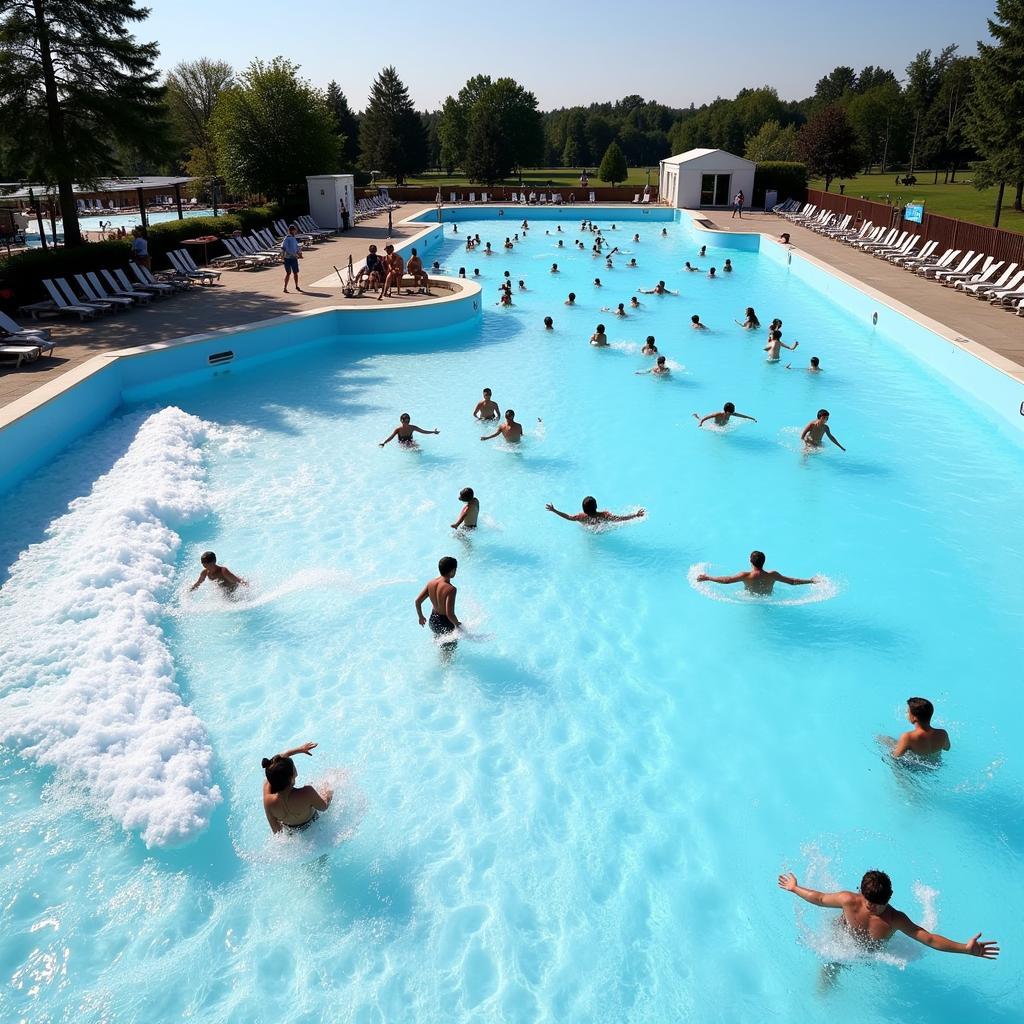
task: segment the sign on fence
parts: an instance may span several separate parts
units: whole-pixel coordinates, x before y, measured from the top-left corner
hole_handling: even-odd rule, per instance
[[[904,215],[904,220],[909,222],[922,223],[924,211],[924,202],[918,203],[909,203],[905,206]]]

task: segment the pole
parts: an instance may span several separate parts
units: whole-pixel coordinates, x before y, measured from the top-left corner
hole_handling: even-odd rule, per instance
[[[1001,210],[1004,195],[1005,185],[1005,181],[1001,180],[1000,179],[998,193],[995,206],[995,210],[993,224],[993,228],[998,228],[1000,220]]]
[[[35,198],[33,190],[29,188],[29,198],[30,204],[35,212],[40,236],[42,249],[45,251],[48,247],[42,218],[41,207],[37,199]]]
[[[175,183],[174,187],[177,211],[179,221],[184,219],[182,206],[181,191],[180,183]]]
[[[217,178],[213,177],[211,180],[212,195],[213,215],[218,217],[218,199]]]
[[[139,187],[136,191],[137,191],[138,200],[139,204],[141,225],[144,230],[148,227],[145,208],[145,202],[143,188]]]

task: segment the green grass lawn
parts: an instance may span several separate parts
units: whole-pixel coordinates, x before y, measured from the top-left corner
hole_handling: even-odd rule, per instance
[[[523,170],[522,183],[525,188],[548,187],[549,180],[554,188],[579,190],[579,179],[582,169],[561,168]],[[460,174],[448,175],[436,172],[428,172],[407,179],[406,183],[410,185],[462,189],[472,188],[478,191],[483,187]],[[648,182],[647,168],[631,168],[626,183],[619,183],[641,188]],[[586,169],[592,187],[603,187],[610,184],[597,179],[597,166],[591,166]],[[657,188],[659,169],[655,164],[651,169],[649,178],[652,188]],[[510,187],[520,185],[520,178],[512,177],[497,184]],[[393,185],[393,181],[381,179],[380,184]]]
[[[898,205],[924,200],[926,212],[957,218],[991,227],[998,189],[994,187],[982,190],[977,189],[970,183],[971,171],[963,171],[964,180],[948,184],[943,184],[943,173],[939,173],[939,184],[932,184],[934,171],[915,171],[918,182],[913,186],[897,185],[895,173],[863,175],[844,181],[846,194],[881,201],[889,200]],[[999,227],[1007,230],[1024,233],[1024,213],[1011,209],[1015,190],[1009,186],[1005,190]],[[824,183],[821,179],[809,182],[811,188],[824,189]],[[832,181],[831,192],[838,192],[840,181]]]

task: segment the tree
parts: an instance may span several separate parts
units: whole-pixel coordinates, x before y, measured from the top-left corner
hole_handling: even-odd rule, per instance
[[[262,192],[282,203],[293,188],[305,185],[306,176],[337,167],[339,147],[334,118],[325,94],[297,75],[299,67],[281,56],[268,63],[254,61],[239,77],[236,87],[224,92],[217,104],[211,123],[212,134],[217,147],[218,168],[232,192]]]
[[[334,118],[337,134],[341,140],[340,153],[340,168],[347,172],[353,170],[358,162],[359,150],[359,128],[357,116],[351,109],[346,97],[337,82],[332,80],[327,86],[326,99]]]
[[[536,166],[542,158],[544,147],[543,124],[538,110],[536,97],[510,78],[500,78],[484,87],[470,109],[466,148],[462,166],[471,180],[491,184],[528,165]]]
[[[562,156],[562,165],[569,168],[579,167],[582,162],[579,156],[579,149],[574,136],[571,135],[567,137]]]
[[[628,170],[625,156],[617,143],[613,141],[607,148],[601,161],[598,173],[599,179],[609,183],[614,186],[617,182],[625,181],[628,176]]]
[[[467,129],[466,114],[458,100],[449,95],[442,106],[438,122],[439,150],[439,162],[448,175],[452,175],[456,167],[460,166],[462,162]]]
[[[978,43],[978,55],[973,67],[973,88],[966,121],[966,131],[981,157],[981,161],[974,165],[974,185],[980,189],[995,184],[999,185],[993,224],[998,227],[1005,184],[1024,180],[1024,0],[997,0],[995,18],[987,22],[993,43]]]
[[[210,121],[220,95],[233,85],[233,69],[226,62],[200,58],[193,61],[182,61],[168,73],[165,82],[167,104],[173,124],[187,153],[184,163],[186,172],[195,178],[208,179],[217,174],[216,148],[210,130]]]
[[[413,105],[407,89],[393,66],[387,66],[379,73],[372,85],[367,107],[360,122],[360,160],[365,171],[378,170],[395,179],[397,184],[403,184],[407,176],[422,171],[427,163],[427,145],[422,123]]]
[[[931,59],[931,51],[927,49],[919,52],[907,67],[907,85],[905,93],[906,99],[913,117],[913,129],[910,160],[910,175],[917,165],[918,151],[929,112],[935,100],[943,77],[954,58],[957,48],[954,44],[944,48],[934,60]]]
[[[826,192],[835,178],[853,178],[860,166],[860,156],[855,132],[843,108],[837,104],[831,104],[812,117],[800,130],[797,140],[797,146],[800,157],[807,165],[808,171],[811,176],[824,178]]]
[[[65,246],[82,244],[73,183],[92,181],[118,172],[115,143],[145,156],[160,157],[167,153],[170,135],[155,63],[159,51],[155,43],[139,43],[129,30],[149,13],[133,0],[4,0],[0,17],[0,133],[9,140],[8,161],[25,175],[56,185],[63,217]]]
[[[887,163],[891,156],[891,143],[894,136],[902,133],[907,125],[906,108],[900,87],[894,79],[882,83],[852,97],[846,107],[847,114],[856,131],[864,162],[867,172],[875,162],[879,163],[881,172],[885,172]]]
[[[791,162],[797,159],[797,129],[792,124],[783,128],[778,121],[772,120],[764,123],[758,132],[748,140],[745,150],[745,158],[759,163],[780,161]]]
[[[589,158],[591,163],[596,160],[598,154],[603,154],[615,137],[615,130],[608,118],[600,114],[594,113],[587,116],[585,130],[588,144]]]
[[[839,66],[816,83],[814,98],[819,104],[827,106],[840,100],[848,93],[854,91],[857,85],[857,77],[852,67],[846,66]]]

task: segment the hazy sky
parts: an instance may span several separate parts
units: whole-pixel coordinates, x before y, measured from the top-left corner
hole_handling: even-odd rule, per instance
[[[513,77],[536,94],[542,109],[618,98],[633,93],[677,107],[732,96],[743,86],[774,85],[784,100],[810,96],[816,81],[838,64],[892,67],[899,77],[916,51],[956,43],[964,54],[974,54],[977,40],[989,38],[986,21],[994,9],[994,0],[863,0],[838,4],[823,0],[736,0],[725,3],[663,2],[627,3],[592,0],[576,4],[475,4],[301,0],[295,4],[274,0],[151,0],[151,15],[135,34],[160,43],[162,68],[200,56],[223,59],[240,68],[254,58],[288,57],[300,64],[304,75],[321,87],[337,79],[354,110],[363,108],[373,76],[386,64],[395,64],[419,109],[435,109],[473,73]]]

